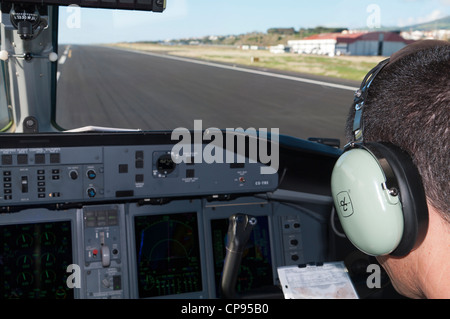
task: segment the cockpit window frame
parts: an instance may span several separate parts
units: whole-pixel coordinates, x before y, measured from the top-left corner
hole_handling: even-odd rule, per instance
[[[50,121],[52,126],[58,131],[65,131],[65,129],[58,124],[56,120],[57,100],[57,79],[58,63],[52,63],[51,66],[51,117]],[[58,36],[59,34],[58,27],[52,28],[52,45],[55,51],[58,55]],[[59,6],[53,6],[48,8],[53,11],[51,13],[52,21],[52,25],[57,26],[59,19]]]
[[[0,119],[0,133],[7,132],[12,127],[14,122],[10,105],[11,105],[11,99],[9,87],[9,83],[8,79],[9,77],[9,73],[5,61],[0,61],[1,68],[0,97],[0,108],[6,108],[5,119],[7,116],[6,124],[3,124],[3,119]],[[3,109],[1,112],[0,113],[3,113]]]

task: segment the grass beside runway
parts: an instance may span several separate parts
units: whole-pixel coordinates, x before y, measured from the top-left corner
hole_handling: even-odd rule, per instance
[[[310,55],[302,55],[290,53],[278,54],[272,53],[267,50],[243,50],[235,47],[201,46],[175,46],[141,43],[119,43],[113,45],[135,50],[158,52],[179,56],[226,63],[230,64],[243,65],[261,68],[302,73],[356,81],[361,81],[370,69],[386,57],[370,56],[338,56],[334,57]]]

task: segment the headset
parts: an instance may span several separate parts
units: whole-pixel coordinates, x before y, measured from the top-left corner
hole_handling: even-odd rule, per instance
[[[364,128],[363,113],[369,88],[378,74],[390,62],[389,58],[382,61],[367,74],[355,94],[354,101],[352,106],[355,110],[353,125],[353,140],[344,147],[344,152],[338,159],[333,169],[331,179],[331,191],[336,210],[343,229],[348,239],[360,250],[366,254],[374,256],[386,255],[397,256],[405,256],[420,245],[426,234],[428,227],[428,207],[421,177],[409,154],[391,143],[379,142],[364,142]]]

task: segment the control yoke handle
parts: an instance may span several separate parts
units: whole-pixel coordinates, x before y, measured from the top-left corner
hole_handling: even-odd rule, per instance
[[[221,286],[223,297],[229,299],[236,298],[236,283],[244,251],[254,226],[256,225],[257,221],[255,217],[243,214],[234,214],[229,219],[228,238],[226,248],[226,253],[222,277]]]

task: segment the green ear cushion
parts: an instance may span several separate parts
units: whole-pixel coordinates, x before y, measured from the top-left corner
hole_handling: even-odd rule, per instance
[[[399,196],[392,196],[383,185],[386,181],[383,170],[374,155],[370,152],[364,149],[355,148],[345,152],[337,161],[332,173],[331,186],[335,206],[342,226],[348,238],[355,246],[366,254],[376,256],[390,254],[398,245],[402,238],[404,227],[402,207]]]

